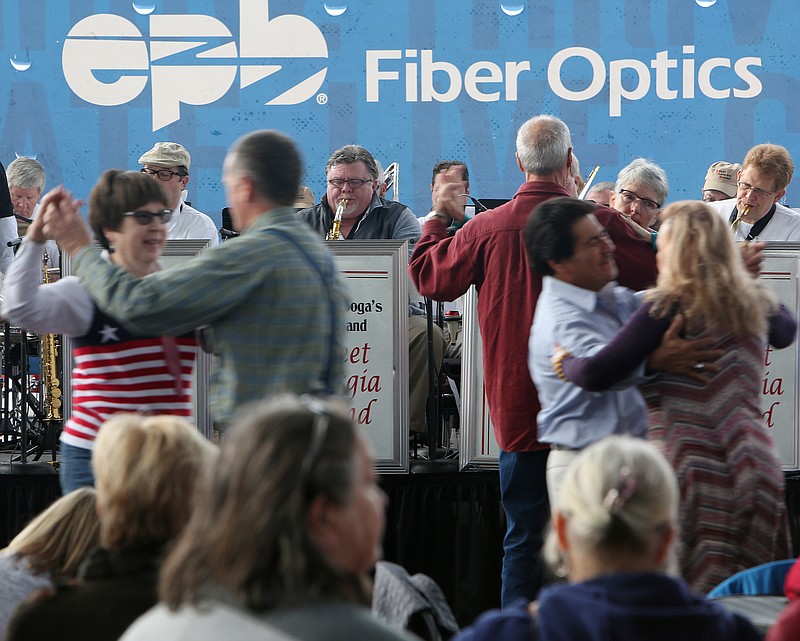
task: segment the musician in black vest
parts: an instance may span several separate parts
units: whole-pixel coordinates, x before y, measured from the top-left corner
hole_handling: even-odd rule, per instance
[[[414,213],[404,204],[381,197],[378,192],[382,180],[375,159],[368,150],[357,145],[346,145],[332,153],[326,164],[327,189],[320,202],[311,208],[301,210],[297,213],[324,238],[333,229],[337,208],[341,207],[341,218],[337,233],[340,240],[361,239],[396,239],[409,241],[409,255],[420,235],[420,225]],[[417,432],[425,432],[425,414],[428,392],[427,324],[421,308],[410,303],[409,332],[409,400],[410,430]],[[441,368],[445,343],[441,330],[435,324],[433,328],[434,360],[437,371]]]

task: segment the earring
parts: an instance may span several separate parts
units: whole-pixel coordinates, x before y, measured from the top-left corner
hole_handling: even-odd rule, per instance
[[[560,579],[565,579],[568,574],[568,567],[566,554],[563,550],[559,550],[558,555],[558,559],[553,569],[554,574]]]

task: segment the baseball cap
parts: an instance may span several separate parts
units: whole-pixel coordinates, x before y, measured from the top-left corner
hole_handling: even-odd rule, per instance
[[[296,196],[294,207],[296,209],[303,209],[313,207],[315,203],[315,198],[311,189],[307,186],[301,185]]]
[[[146,164],[163,166],[167,167],[178,166],[185,166],[188,171],[191,160],[189,152],[182,145],[172,142],[157,142],[153,148],[148,151],[139,158],[138,163],[143,165]]]
[[[737,174],[741,169],[741,165],[737,163],[730,163],[723,161],[717,161],[710,166],[706,175],[702,190],[714,190],[719,191],[732,198],[737,195]]]

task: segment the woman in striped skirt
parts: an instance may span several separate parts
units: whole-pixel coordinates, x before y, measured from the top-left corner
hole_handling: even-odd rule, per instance
[[[762,417],[760,402],[767,346],[786,347],[794,341],[797,328],[795,320],[770,292],[748,275],[725,221],[702,202],[686,201],[673,204],[665,210],[658,240],[658,279],[656,287],[645,293],[644,303],[608,345],[592,357],[577,359],[561,354],[559,364],[566,376],[578,385],[596,390],[611,386],[655,350],[676,315],[683,316],[685,338],[710,338],[720,357],[711,364],[698,364],[694,376],[661,373],[644,391],[649,407],[649,438],[659,446],[676,471],[681,491],[679,557],[681,572],[693,590],[706,592],[736,571],[789,555],[783,473],[777,451]]]

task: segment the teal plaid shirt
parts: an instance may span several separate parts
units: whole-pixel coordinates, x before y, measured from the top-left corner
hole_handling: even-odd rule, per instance
[[[241,236],[211,248],[175,267],[140,279],[104,261],[95,247],[82,248],[74,257],[74,272],[99,307],[134,331],[153,334],[178,335],[202,326],[209,326],[215,355],[210,392],[211,413],[216,421],[225,421],[244,404],[274,393],[340,394],[344,392],[344,337],[347,302],[346,289],[332,258],[314,231],[289,208],[276,208],[258,217]]]

